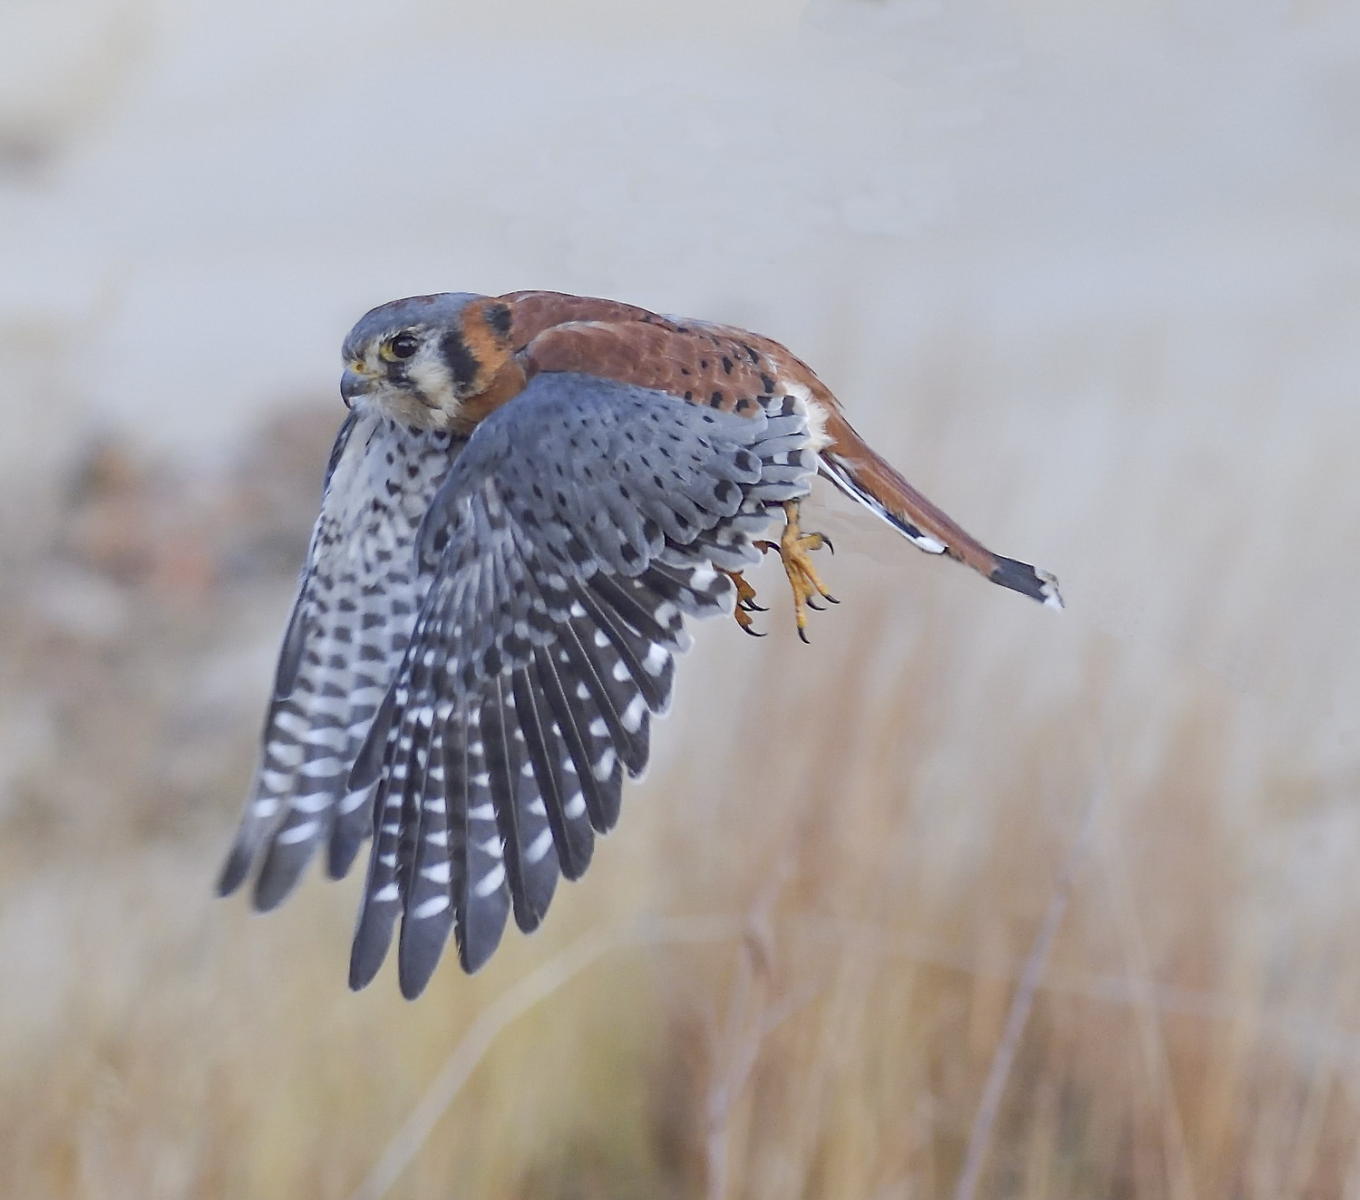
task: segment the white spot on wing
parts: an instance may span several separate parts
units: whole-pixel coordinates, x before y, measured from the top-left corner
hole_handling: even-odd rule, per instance
[[[711,564],[705,563],[693,570],[690,580],[690,586],[698,590],[706,589],[717,577],[717,572]]]
[[[597,780],[602,781],[608,780],[613,772],[617,757],[615,750],[611,746],[603,751],[600,758],[593,768],[593,774]]]
[[[324,791],[320,793],[296,795],[292,802],[293,809],[299,812],[311,814],[317,814],[325,811],[330,805],[330,793]]]
[[[308,841],[319,829],[319,822],[311,820],[284,830],[277,835],[277,842],[284,844],[295,844]]]
[[[348,814],[354,812],[364,804],[370,793],[366,790],[349,793],[340,803],[339,810],[342,814]]]
[[[544,858],[552,844],[552,834],[550,828],[544,828],[525,850],[525,857],[529,863],[537,863]]]
[[[438,914],[446,910],[449,906],[449,901],[447,895],[433,895],[414,907],[411,911],[412,916],[417,919],[424,919]]]
[[[621,723],[627,732],[636,732],[641,726],[644,714],[647,710],[645,701],[642,695],[638,693],[630,702],[620,717]]]
[[[486,898],[492,894],[500,888],[505,878],[505,870],[502,863],[498,863],[474,888],[474,895],[479,898]]]

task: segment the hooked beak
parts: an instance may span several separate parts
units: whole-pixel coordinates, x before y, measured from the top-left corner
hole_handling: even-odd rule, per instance
[[[343,373],[340,386],[341,395],[346,407],[352,409],[354,401],[368,392],[371,380],[369,376],[362,367],[356,364],[346,368]]]

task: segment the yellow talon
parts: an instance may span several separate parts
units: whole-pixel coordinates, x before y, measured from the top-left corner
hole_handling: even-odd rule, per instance
[[[786,501],[783,506],[786,518],[786,525],[778,542],[760,541],[754,543],[763,550],[777,552],[780,556],[793,593],[796,625],[799,636],[805,643],[809,643],[806,631],[808,608],[819,611],[815,598],[821,598],[833,603],[839,603],[827,589],[812,563],[810,554],[824,546],[834,551],[832,544],[823,534],[815,532],[804,533],[799,527],[799,501]]]
[[[766,635],[753,629],[752,612],[762,612],[767,610],[756,603],[756,589],[744,577],[741,571],[722,571],[732,579],[737,589],[737,602],[733,614],[740,628],[752,636],[761,637]]]

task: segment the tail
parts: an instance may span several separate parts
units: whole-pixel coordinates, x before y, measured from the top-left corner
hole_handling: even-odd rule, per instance
[[[946,555],[973,568],[993,582],[1033,598],[1048,607],[1059,609],[1064,607],[1055,576],[1039,568],[992,552],[910,485],[892,466],[872,451],[836,411],[826,427],[833,440],[820,454],[819,472],[847,495],[877,514],[925,552]]]

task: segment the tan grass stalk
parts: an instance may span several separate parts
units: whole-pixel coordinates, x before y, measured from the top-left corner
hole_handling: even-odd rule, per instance
[[[505,1029],[612,951],[625,947],[721,942],[743,936],[748,924],[742,919],[679,917],[660,920],[649,920],[621,929],[591,931],[515,984],[483,1010],[454,1047],[421,1098],[363,1181],[351,1194],[353,1200],[377,1200],[386,1195],[414,1159],[475,1069]]]
[[[991,1146],[997,1115],[1036,996],[1043,979],[1055,940],[1067,908],[1077,873],[1084,863],[1096,817],[1103,803],[1106,789],[1098,786],[1087,801],[1077,833],[1058,873],[1041,924],[1029,951],[1008,1010],[1003,1032],[990,1064],[980,1100],[971,1126],[962,1169],[954,1193],[955,1200],[975,1200]]]

